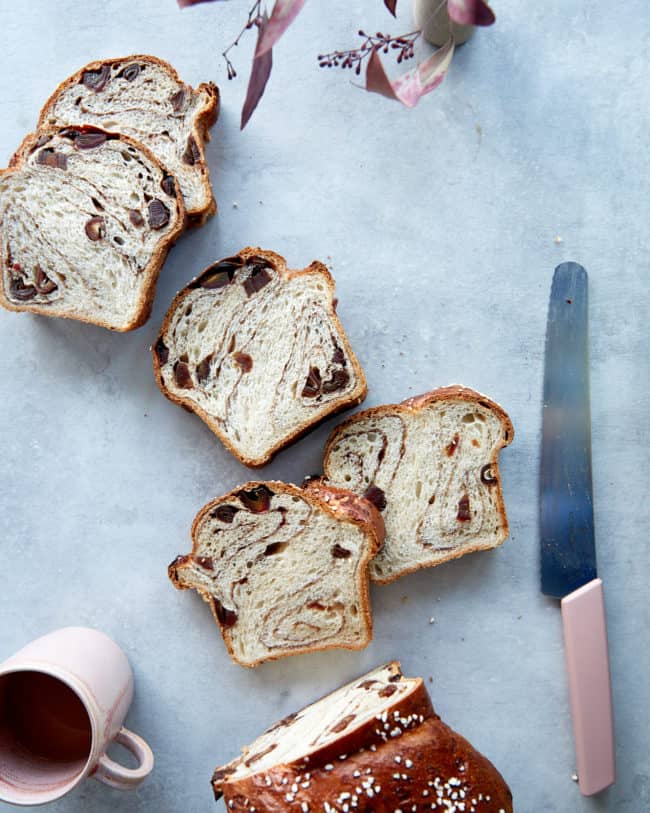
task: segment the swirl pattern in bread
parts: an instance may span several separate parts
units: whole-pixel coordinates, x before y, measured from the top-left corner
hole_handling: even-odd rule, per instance
[[[514,432],[511,421],[502,408],[486,397],[466,387],[450,386],[410,399],[401,404],[376,407],[356,414],[334,429],[326,445],[324,464],[325,482],[335,486],[349,489],[373,501],[382,513],[386,527],[386,539],[382,551],[371,563],[371,579],[380,582],[389,582],[419,568],[433,566],[471,552],[493,548],[502,543],[509,533],[498,467],[498,452],[512,441]]]
[[[190,555],[178,557],[169,567],[169,576],[177,589],[195,588],[210,606],[232,658],[243,666],[255,666],[264,661],[301,653],[337,647],[356,649],[365,647],[373,636],[368,591],[368,564],[383,542],[383,522],[373,505],[351,493],[318,485],[301,487],[273,481],[250,482],[206,505],[197,515],[192,528],[193,549]]]
[[[236,255],[213,264],[177,295],[168,311],[159,336],[152,349],[155,377],[162,392],[171,400],[197,413],[241,461],[251,467],[262,467],[279,451],[334,413],[359,403],[367,394],[365,378],[336,315],[333,300],[334,283],[326,267],[316,261],[303,271],[288,271],[284,259],[273,252],[247,247]]]

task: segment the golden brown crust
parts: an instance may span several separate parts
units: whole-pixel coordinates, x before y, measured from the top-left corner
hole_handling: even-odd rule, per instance
[[[512,795],[504,779],[495,767],[466,740],[451,729],[438,718],[431,718],[398,739],[378,745],[376,751],[359,752],[341,761],[333,761],[331,770],[304,765],[299,770],[281,766],[241,780],[224,783],[223,793],[227,808],[235,813],[249,813],[251,806],[261,813],[285,813],[292,810],[328,810],[339,813],[345,800],[354,798],[356,805],[351,809],[358,813],[393,813],[397,810],[422,812],[432,810],[431,803],[443,798],[449,804],[434,809],[486,813],[513,813]],[[453,807],[453,801],[466,801],[464,808]],[[290,791],[295,784],[298,788],[295,794]],[[310,780],[303,781],[307,772]],[[288,803],[287,792],[293,799]]]
[[[195,227],[202,226],[210,216],[214,215],[217,210],[216,201],[212,193],[205,156],[205,143],[210,140],[209,128],[216,122],[220,111],[220,96],[218,88],[213,82],[199,84],[196,92],[205,91],[208,95],[208,101],[199,111],[195,119],[192,132],[199,152],[203,178],[202,183],[209,201],[204,208],[185,210],[186,227]],[[97,60],[89,63],[60,83],[42,107],[37,124],[37,130],[47,129],[46,119],[59,94],[72,85],[80,83],[83,72],[99,70],[105,65],[117,62],[140,61],[159,65],[169,72],[174,80],[191,88],[187,83],[182,82],[175,68],[168,62],[152,55],[135,54],[122,57]]]
[[[209,178],[207,162],[205,155],[205,144],[211,140],[209,129],[217,122],[220,111],[220,93],[216,84],[210,82],[200,84],[196,91],[203,91],[208,94],[210,101],[199,114],[195,122],[195,140],[199,149],[202,165],[205,170],[204,186],[210,194],[210,200],[207,206],[202,210],[194,210],[186,214],[186,220],[185,224],[187,228],[202,227],[208,219],[216,214],[218,209]]]
[[[254,771],[254,760],[249,749],[244,749],[244,756],[214,771],[212,783],[216,799],[223,795],[227,810],[243,813],[253,808],[261,813],[284,813],[288,811],[329,811],[335,813],[346,810],[362,813],[393,813],[397,810],[405,811],[455,810],[459,813],[513,813],[511,792],[498,770],[466,740],[441,721],[434,711],[422,680],[418,680],[413,690],[399,699],[381,715],[338,737],[322,748],[309,752],[290,763],[279,764],[236,780],[233,775],[241,761]],[[272,727],[280,730],[292,720],[292,716]],[[396,675],[400,675],[399,664],[394,662]]]
[[[380,549],[385,537],[385,526],[380,512],[370,501],[347,490],[330,486],[320,479],[313,479],[304,483],[302,488],[317,498],[321,505],[325,503],[332,514],[345,518],[356,518],[359,524],[366,525],[370,524],[374,527],[375,535],[380,542],[376,552]]]
[[[275,252],[255,247],[246,247],[236,254],[245,260],[254,256],[262,257],[272,263],[285,280],[314,273],[322,274],[328,286],[331,305],[331,317],[336,327],[345,351],[351,362],[358,380],[356,390],[345,399],[333,402],[326,412],[313,421],[302,424],[286,439],[276,444],[263,458],[246,458],[237,451],[216,420],[203,410],[193,401],[171,392],[165,386],[161,372],[161,364],[155,351],[156,343],[164,337],[175,311],[192,289],[192,281],[176,295],[167,312],[160,330],[151,348],[155,380],[162,393],[171,401],[194,413],[203,420],[229,451],[245,465],[250,468],[257,469],[266,466],[277,453],[291,445],[337,413],[356,406],[364,400],[367,394],[367,385],[363,371],[351,348],[346,334],[334,308],[334,281],[328,269],[320,262],[314,261],[307,268],[300,270],[287,269],[285,258]]]
[[[305,499],[331,515],[338,521],[353,523],[362,529],[371,541],[368,551],[360,561],[357,570],[358,577],[357,588],[360,601],[359,611],[363,617],[368,634],[366,639],[355,645],[327,644],[296,649],[289,654],[302,654],[335,648],[362,649],[371,641],[373,624],[370,606],[368,564],[380,549],[383,542],[384,532],[383,521],[371,504],[367,512],[359,503],[359,498],[350,493],[347,503],[345,490],[326,487],[316,490],[278,481],[248,481],[224,495],[213,500],[201,508],[191,526],[192,550],[190,554],[178,557],[168,566],[168,575],[176,589],[195,589],[209,605],[232,660],[250,669],[263,662],[287,657],[289,653],[272,654],[252,663],[239,661],[233,647],[229,628],[225,627],[219,618],[211,595],[197,587],[192,587],[182,583],[178,573],[190,562],[193,555],[197,553],[199,544],[198,535],[199,525],[220,504],[227,503],[238,496],[241,491],[250,491],[262,485],[274,492],[287,494]]]
[[[448,385],[405,400],[400,404],[417,411],[436,401],[449,400],[455,400],[480,404],[496,414],[504,427],[504,443],[498,448],[502,448],[512,442],[514,435],[514,429],[511,419],[502,407],[496,402],[479,392],[462,385]]]
[[[60,312],[48,306],[32,305],[26,304],[18,306],[11,302],[5,294],[4,287],[4,273],[0,273],[0,305],[8,310],[18,312],[31,312],[49,317],[71,319],[89,324],[93,324],[118,332],[127,332],[142,326],[149,318],[154,300],[157,280],[169,250],[183,231],[185,211],[183,198],[179,190],[175,188],[175,196],[178,213],[177,224],[161,240],[147,266],[141,273],[147,284],[140,297],[135,317],[125,326],[116,327],[105,321]],[[0,171],[0,177],[22,170],[23,163],[36,145],[37,141],[43,137],[51,137],[67,128],[55,128],[50,130],[44,129],[26,136],[11,160],[8,168]],[[164,174],[171,174],[151,152],[139,141],[118,133],[113,135],[124,143],[133,146],[145,155]],[[92,127],[91,130],[101,132],[100,128]],[[2,225],[0,221],[0,245],[1,241]],[[86,128],[78,127],[80,131]]]
[[[509,526],[505,506],[498,460],[500,450],[511,443],[514,437],[514,429],[511,419],[500,405],[483,394],[462,385],[449,385],[409,398],[398,404],[382,405],[364,410],[351,416],[334,428],[327,441],[324,452],[324,479],[327,483],[329,452],[341,433],[351,425],[369,418],[389,415],[414,413],[437,401],[457,400],[473,404],[479,404],[494,412],[503,427],[502,441],[494,449],[490,461],[491,473],[496,482],[497,509],[503,530],[502,537],[495,547],[501,545],[509,535]],[[478,544],[449,551],[435,562],[435,566],[486,549]],[[396,574],[383,578],[372,575],[372,581],[381,584],[388,584],[404,576],[432,565],[417,563],[410,567],[405,567]]]

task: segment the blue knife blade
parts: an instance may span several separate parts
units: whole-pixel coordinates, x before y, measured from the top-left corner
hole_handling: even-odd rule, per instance
[[[591,429],[589,391],[588,316],[588,280],[586,270],[577,263],[568,262],[556,267],[552,285],[547,324],[543,397],[543,422],[540,491],[541,573],[542,593],[561,598],[594,579],[597,575],[594,530],[591,453]]]
[[[589,398],[588,310],[588,283],[586,270],[576,263],[565,263],[555,268],[548,314],[543,401],[542,453],[540,483],[541,576],[543,593],[560,599],[575,743],[578,780],[581,793],[590,797],[615,783],[616,767],[611,685],[603,581],[597,577],[594,531],[591,454],[591,428]]]

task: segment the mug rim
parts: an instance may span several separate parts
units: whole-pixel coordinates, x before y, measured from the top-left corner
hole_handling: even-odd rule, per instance
[[[15,799],[5,798],[5,792],[2,787],[3,783],[0,777],[0,801],[19,806],[36,806],[46,804],[61,798],[72,790],[85,778],[91,773],[100,756],[98,738],[98,709],[94,698],[83,682],[71,672],[59,666],[34,660],[30,661],[26,660],[20,663],[12,663],[0,667],[0,679],[12,674],[24,672],[34,672],[47,675],[56,679],[73,691],[83,705],[89,720],[91,731],[91,747],[82,769],[73,779],[53,791],[46,792],[30,791],[23,794],[21,799]]]

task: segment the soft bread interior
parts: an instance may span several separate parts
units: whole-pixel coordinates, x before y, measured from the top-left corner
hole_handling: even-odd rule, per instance
[[[178,180],[188,210],[205,209],[211,202],[211,193],[205,183],[207,171],[200,157],[198,144],[189,142],[198,112],[210,104],[207,90],[195,91],[177,80],[165,65],[137,58],[106,62],[106,78],[102,77],[100,71],[93,72],[100,77],[85,80],[90,84],[101,85],[100,90],[84,85],[83,77],[78,81],[62,89],[46,112],[43,126],[57,126],[86,124],[132,136],[145,144]]]
[[[369,630],[364,590],[367,577],[365,565],[373,544],[363,526],[338,519],[304,496],[304,492],[294,486],[288,493],[273,491],[273,485],[258,484],[212,506],[199,520],[194,530],[194,551],[176,571],[179,586],[196,588],[212,603],[237,660],[248,666],[267,658],[330,645],[355,647],[366,643]]]
[[[386,502],[382,514],[386,528],[384,548],[370,564],[371,577],[381,581],[392,578],[417,566],[434,565],[464,551],[493,548],[505,539],[507,527],[499,509],[499,485],[497,467],[491,463],[497,449],[504,443],[504,428],[500,417],[488,406],[463,400],[435,401],[417,412],[400,409],[351,422],[336,435],[325,462],[325,474],[330,484],[364,494],[374,487]]]
[[[52,308],[59,315],[82,318],[120,328],[132,322],[142,308],[145,294],[152,282],[149,266],[161,242],[178,225],[178,208],[175,196],[170,195],[161,187],[165,175],[161,167],[134,145],[116,138],[101,141],[102,135],[97,136],[98,146],[78,148],[75,137],[53,135],[25,157],[19,168],[0,177],[0,217],[5,297],[15,306]],[[152,205],[155,218],[152,226]]]
[[[421,679],[402,678],[398,663],[391,663],[372,671],[298,712],[295,716],[274,726],[262,735],[244,751],[244,756],[230,765],[232,771],[227,771],[228,780],[237,780],[281,764],[289,764],[306,758],[314,752],[380,716],[421,684]]]
[[[194,287],[180,300],[170,317],[162,338],[168,357],[161,370],[164,385],[169,392],[196,406],[217,425],[240,456],[254,460],[262,459],[302,427],[316,421],[331,410],[333,404],[353,397],[360,390],[360,381],[333,316],[330,287],[324,275],[318,271],[285,277],[270,263],[257,272],[253,262],[238,269],[229,283],[219,288]],[[180,364],[184,375],[178,375]]]

